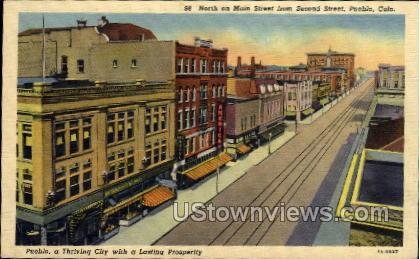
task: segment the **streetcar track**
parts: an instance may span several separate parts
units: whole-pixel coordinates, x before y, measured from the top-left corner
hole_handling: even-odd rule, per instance
[[[319,134],[314,138],[312,142],[308,145],[279,173],[273,179],[248,205],[249,206],[262,196],[267,190],[271,188],[278,179],[297,161],[299,162],[296,165],[282,181],[276,185],[274,189],[266,196],[260,204],[266,202],[270,197],[277,189],[287,178],[304,159],[315,149],[320,140],[320,137],[322,134],[321,141],[328,136],[332,129],[334,129],[339,121],[345,122],[349,114],[354,114],[359,107],[353,107],[353,105],[360,102],[369,90],[369,85],[366,90],[359,94],[332,122]],[[222,236],[222,235],[236,222],[232,220],[219,234],[215,236],[209,244],[210,245],[212,244]],[[242,227],[247,221],[244,221],[224,243],[225,244],[229,242],[232,238]],[[308,151],[299,161],[297,160],[307,151]],[[316,153],[315,157],[318,155]]]
[[[309,171],[306,170],[307,168],[304,169],[293,184],[293,185],[298,182],[299,178],[306,172],[308,172],[303,179],[299,184],[287,201],[283,202],[286,204],[290,202],[294,197],[301,187],[304,184],[318,164],[316,162]],[[348,121],[341,126],[341,128],[336,135],[336,137],[339,136],[346,126],[354,116],[356,113],[358,109],[363,108],[364,107],[357,107],[359,108],[354,110],[354,113],[350,116]],[[268,232],[274,223],[274,221],[273,220],[265,231],[264,231],[262,236],[260,237],[255,245],[259,245],[262,240]],[[326,148],[319,158],[320,161],[324,156],[330,149],[330,148],[334,143],[334,137],[332,137],[328,147]],[[258,229],[262,224],[265,220],[265,218],[257,227],[253,232],[246,240],[244,244],[247,244],[249,241],[254,235]],[[289,188],[287,191],[280,199],[275,205],[275,206],[282,202],[283,198],[290,193],[288,192],[293,188]],[[308,167],[312,164],[310,163],[309,163],[307,167]],[[313,158],[315,159],[319,153]]]
[[[300,178],[312,164],[316,160],[318,156],[322,152],[325,147],[327,147],[324,152],[319,159],[322,159],[323,155],[329,150],[329,144],[334,142],[335,137],[339,135],[345,126],[348,122],[350,118],[352,118],[357,111],[359,107],[351,109],[353,110],[348,110],[348,114],[347,114],[341,118],[345,118],[337,124],[337,130],[333,131],[332,130],[328,131],[325,137],[330,133],[333,133],[328,139],[327,137],[325,145],[320,142],[311,150],[316,152],[313,158],[309,161],[307,165],[301,172],[293,181],[289,187],[286,191],[281,197],[280,200],[274,205],[278,205],[281,201],[289,192]],[[295,172],[295,170],[305,159],[301,159],[299,164],[298,164],[287,174],[286,178],[281,181],[276,187],[275,190],[290,176]],[[266,218],[264,218],[258,225],[247,239],[243,245],[247,243],[253,235],[259,228],[264,222]],[[270,198],[271,198],[274,191],[268,195],[260,205],[260,206],[264,203]],[[238,229],[235,231],[236,233],[249,222],[245,222],[240,225]],[[317,164],[309,171],[308,177],[312,172],[313,168],[315,168]],[[229,238],[227,242],[223,243],[226,245],[235,234]],[[360,103],[362,98],[360,99],[356,99],[356,103]],[[320,151],[315,150],[320,146]]]

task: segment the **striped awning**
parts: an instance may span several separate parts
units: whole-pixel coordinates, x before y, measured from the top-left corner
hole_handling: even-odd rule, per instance
[[[248,146],[244,144],[241,144],[238,148],[237,146],[237,150],[239,154],[245,154],[251,151],[251,147]]]
[[[228,162],[232,160],[231,156],[225,153],[222,153],[216,157],[206,161],[200,165],[186,172],[185,175],[189,178],[195,181],[196,181],[208,175],[213,172],[219,167],[223,166],[224,165]]]
[[[148,207],[156,207],[171,199],[175,197],[174,193],[167,187],[161,186],[159,186],[144,194],[143,199],[143,205],[147,206]]]

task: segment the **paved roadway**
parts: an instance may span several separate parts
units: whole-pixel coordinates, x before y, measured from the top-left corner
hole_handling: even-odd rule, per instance
[[[335,189],[349,152],[352,140],[366,113],[373,97],[373,79],[369,79],[361,86],[353,91],[340,102],[311,124],[298,126],[298,134],[291,140],[262,162],[252,168],[242,177],[209,201],[216,207],[223,206],[266,206],[271,207],[281,205],[285,207],[293,206],[327,206]],[[228,220],[223,222],[206,221],[202,222],[194,222],[190,218],[175,227],[158,240],[154,245],[311,245],[317,233],[320,223],[316,222],[309,223],[274,220],[269,222],[265,217],[263,221],[251,221],[249,216],[244,222]]]

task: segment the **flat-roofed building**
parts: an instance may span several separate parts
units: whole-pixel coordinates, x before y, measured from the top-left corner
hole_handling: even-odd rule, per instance
[[[258,147],[261,143],[266,142],[280,134],[283,133],[285,127],[283,122],[284,118],[283,104],[284,100],[284,95],[283,88],[278,84],[276,80],[247,78],[228,78],[228,101],[226,110],[227,116],[227,151],[236,157],[247,153],[253,148]]]
[[[228,50],[215,48],[212,41],[195,38],[194,45],[183,44],[176,42],[175,54],[176,70],[176,76],[175,83],[177,96],[176,107],[177,155],[177,182],[181,188],[189,186],[203,179],[213,173],[217,168],[211,165],[218,163],[221,167],[231,159],[224,151],[226,135],[225,128],[225,121],[227,66],[227,56]]]
[[[385,89],[396,90],[404,91],[405,87],[405,67],[403,66],[393,66],[389,64],[380,64],[379,67],[377,77],[378,75],[377,82],[377,88],[381,89]]]
[[[290,117],[294,117],[298,122],[303,117],[309,116],[314,111],[312,108],[312,96],[313,92],[312,87],[312,81],[294,81],[288,80],[290,81],[279,81],[279,84],[283,86],[285,95],[285,105],[284,103],[285,111],[285,116]]]
[[[86,21],[78,21],[78,27],[32,29],[19,33],[17,136],[17,172],[16,191],[17,211],[16,238],[17,244],[27,245],[92,244],[116,234],[120,225],[129,226],[155,208],[175,198],[175,186],[170,175],[173,169],[175,154],[175,41],[158,41],[150,30],[131,24],[110,23],[103,16],[100,25],[86,27]]]
[[[152,208],[174,197],[173,191],[159,185],[156,178],[169,179],[174,159],[174,138],[175,134],[174,115],[175,106],[174,99],[173,82],[150,82],[140,81],[132,83],[116,84],[81,82],[39,83],[21,85],[18,89],[17,154],[17,189],[16,193],[17,209],[17,243],[22,244],[82,244],[93,243],[118,226],[120,220],[128,220],[134,216],[143,215]],[[147,192],[163,192],[167,195],[161,200],[145,200]]]
[[[347,53],[334,51],[330,49],[326,52],[315,52],[307,53],[307,63],[309,71],[320,71],[333,68],[338,69],[344,69],[346,77],[347,85],[346,83],[346,87],[345,91],[354,86],[355,78],[356,77],[355,72],[355,53]]]

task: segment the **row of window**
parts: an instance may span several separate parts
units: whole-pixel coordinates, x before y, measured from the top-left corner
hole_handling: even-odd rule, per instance
[[[224,97],[226,93],[226,87],[223,85],[214,85],[210,88],[210,92],[208,92],[208,87],[206,84],[202,84],[199,89],[200,100],[201,99],[206,99],[211,98]],[[191,88],[193,89],[188,88],[186,89],[182,89],[178,90],[177,95],[177,99],[179,103],[187,102],[192,101],[196,101],[196,91],[197,91],[195,87]]]
[[[159,132],[163,131],[167,129],[167,120],[168,116],[167,111],[167,106],[157,106],[159,107],[148,108],[146,109],[145,120],[145,133],[147,134]]]
[[[92,117],[83,118],[67,121],[62,121],[54,123],[55,141],[55,158],[63,157],[67,155],[77,154],[91,149],[92,147],[91,129],[92,123]]]
[[[151,142],[147,142],[145,148],[145,157],[143,161],[144,166],[146,167],[151,165],[154,164],[165,161],[167,158],[167,141],[165,140],[157,140],[152,144]]]
[[[215,130],[213,130],[208,132],[202,133],[200,135],[192,137],[186,139],[186,142],[185,155],[192,154],[200,150],[207,149],[215,145],[216,143],[216,134]],[[197,140],[199,145],[197,150]]]
[[[134,150],[132,147],[126,150],[122,149],[117,152],[113,152],[108,154],[107,158],[108,164],[108,170],[105,176],[105,181],[108,183],[115,180],[123,177],[134,172]]]
[[[62,56],[61,59],[61,72],[64,73],[68,73],[68,57],[66,56]],[[78,59],[76,62],[77,68],[77,72],[80,73],[84,73],[85,71],[85,63],[84,59]],[[138,64],[138,63],[137,59],[133,58],[132,60],[131,58],[131,68],[136,68]],[[118,59],[113,59],[112,62],[112,67],[114,68],[118,68],[119,66],[119,64]]]
[[[17,158],[25,159],[27,160],[31,160],[32,158],[32,126],[33,125],[24,123],[20,124],[18,122],[17,126],[17,130],[16,132],[17,136],[16,151]],[[19,142],[21,142],[22,148],[20,148],[20,146]]]
[[[119,112],[115,113],[109,113],[107,116],[107,144],[111,144],[120,142],[132,139],[134,136],[134,111],[130,110],[130,111]]]
[[[330,82],[331,80],[331,76],[329,75],[310,75],[290,74],[283,74],[269,73],[271,74],[263,73],[265,74],[260,74],[256,76],[259,78],[275,79],[280,80],[313,80],[326,82]]]
[[[248,129],[248,128],[253,128],[256,127],[256,115],[254,114],[250,116],[249,117],[249,127],[248,126],[248,117],[246,116],[241,118],[241,131],[244,131]]]
[[[205,59],[187,58],[178,58],[177,61],[177,73],[209,73],[209,60]],[[211,63],[211,72],[215,74],[221,74],[225,73],[225,62],[222,60],[212,60]]]
[[[195,108],[190,109],[188,108],[183,109],[185,110],[180,110],[178,111],[177,122],[177,129],[179,130],[183,130],[195,127],[196,125],[196,112]],[[201,125],[207,123],[209,118],[213,123],[216,119],[216,111],[215,104],[212,104],[210,108],[210,119],[208,116],[208,111],[207,107],[200,107],[199,110],[199,115],[198,121],[200,126]]]
[[[70,197],[74,196],[87,191],[92,188],[92,163],[90,159],[80,162],[75,162],[68,166],[63,166],[55,169],[55,201],[58,202]]]
[[[32,178],[33,178],[31,170],[27,169],[19,170],[18,168],[17,173],[17,178],[16,184],[17,182],[16,189],[16,202],[21,202],[24,204],[31,205],[33,204],[32,185]],[[20,181],[19,182],[20,174],[21,172],[22,174],[22,181]],[[20,186],[19,184],[21,182]]]

